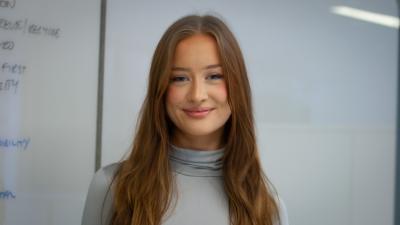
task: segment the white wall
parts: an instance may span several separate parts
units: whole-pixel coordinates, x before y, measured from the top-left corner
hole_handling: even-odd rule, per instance
[[[290,224],[295,225],[389,225],[393,224],[395,150],[395,130],[397,66],[397,30],[332,14],[330,8],[339,4],[395,16],[397,7],[395,1],[279,1],[167,1],[137,1],[109,0],[108,5],[107,20],[103,140],[102,165],[117,161],[129,150],[137,114],[144,96],[150,61],[156,44],[167,27],[178,18],[190,13],[216,12],[226,20],[239,40],[244,54],[252,84],[259,144],[264,167],[288,206]]]
[[[0,143],[0,176],[0,225],[63,225],[80,224],[87,189],[94,170],[96,118],[100,6],[100,1],[54,0],[15,0],[0,2],[0,43],[13,42],[13,49],[6,49],[0,44],[0,83],[11,79],[19,82],[16,88],[10,89],[0,88]],[[49,35],[41,30],[29,30],[30,25],[58,30],[58,36]],[[26,147],[4,145],[6,140],[30,140]],[[1,68],[5,64],[26,66],[25,70],[18,72]],[[12,29],[16,22],[22,20],[21,29]],[[15,3],[15,7],[6,7],[7,2]]]

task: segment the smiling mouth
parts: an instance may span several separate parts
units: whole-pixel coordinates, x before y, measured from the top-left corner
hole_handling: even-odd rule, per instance
[[[209,107],[186,107],[188,108],[183,108],[184,111],[191,112],[199,112],[210,111],[214,109],[215,108]]]
[[[211,108],[209,109],[201,109],[189,110],[185,109],[183,110],[189,117],[198,118],[203,118],[207,116],[213,109]]]

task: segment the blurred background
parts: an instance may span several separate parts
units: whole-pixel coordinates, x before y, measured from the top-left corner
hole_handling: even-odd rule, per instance
[[[104,108],[102,165],[119,160],[130,144],[137,114],[145,93],[150,61],[156,45],[166,28],[175,20],[189,13],[210,13],[221,16],[231,28],[238,39],[245,57],[253,92],[258,140],[265,171],[275,185],[287,205],[290,225],[359,225],[394,224],[395,162],[396,112],[398,61],[398,19],[397,4],[395,0],[373,1],[345,1],[337,0],[315,1],[186,1],[173,0],[165,2],[157,1],[121,1],[108,1],[106,30]]]

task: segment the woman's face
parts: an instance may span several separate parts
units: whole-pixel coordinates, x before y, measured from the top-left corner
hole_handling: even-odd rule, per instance
[[[227,100],[227,93],[226,84],[220,61],[217,45],[214,39],[210,36],[202,34],[197,34],[179,42],[176,48],[172,68],[170,75],[170,81],[167,93],[166,106],[168,115],[176,127],[175,136],[191,138],[205,137],[207,139],[215,137],[220,138],[223,133],[223,128],[231,113],[230,107]]]

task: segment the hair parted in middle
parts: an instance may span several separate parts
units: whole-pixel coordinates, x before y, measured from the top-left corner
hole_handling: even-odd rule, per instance
[[[129,157],[123,160],[113,179],[112,190],[114,197],[114,211],[111,224],[126,225],[160,225],[164,215],[171,206],[174,183],[168,157],[172,136],[175,128],[166,111],[166,94],[170,80],[173,59],[176,47],[181,40],[197,34],[205,34],[211,36],[215,41],[217,45],[228,93],[228,102],[232,113],[224,128],[223,141],[225,148],[223,159],[223,175],[224,187],[229,203],[230,220],[232,225],[272,225],[279,221],[278,204],[274,196],[274,188],[263,171],[260,161],[256,142],[250,86],[243,57],[238,43],[233,34],[224,22],[217,17],[210,15],[189,15],[178,20],[169,27],[163,35],[158,44],[152,59],[150,70],[147,93],[141,109],[137,124],[137,128]]]

